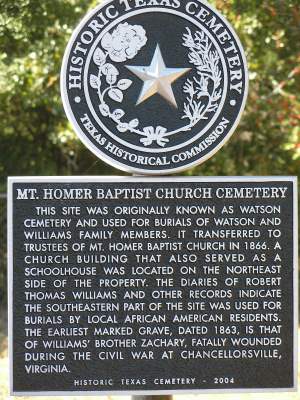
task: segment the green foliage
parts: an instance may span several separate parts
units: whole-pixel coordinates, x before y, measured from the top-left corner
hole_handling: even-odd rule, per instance
[[[0,132],[1,142],[0,165],[0,187],[4,188],[7,175],[95,174],[116,173],[109,167],[104,165],[79,142],[66,119],[60,98],[59,87],[59,75],[63,54],[68,40],[74,28],[83,15],[98,2],[87,0],[0,0]],[[247,108],[237,132],[225,147],[210,160],[188,173],[206,175],[234,175],[297,174],[300,166],[300,28],[300,0],[214,0],[214,4],[234,25],[246,49],[250,68],[250,90]]]
[[[191,174],[234,175],[298,175],[300,166],[300,43],[300,4],[298,0],[215,0],[215,5],[231,22],[237,31],[246,50],[250,75],[250,88],[246,111],[237,131],[227,145],[205,164],[194,169]]]
[[[86,151],[76,138],[67,121],[62,107],[59,90],[59,74],[64,50],[74,27],[92,3],[87,0],[4,0],[0,2],[0,125],[1,144],[0,163],[1,184],[4,188],[6,175],[36,175],[67,174],[75,172],[84,172],[94,161],[92,156],[89,163],[86,162]]]

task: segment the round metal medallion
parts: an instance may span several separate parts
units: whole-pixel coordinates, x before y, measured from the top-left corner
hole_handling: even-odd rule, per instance
[[[234,132],[245,105],[248,89],[248,78],[246,60],[241,44],[229,23],[207,3],[202,1],[170,0],[114,0],[102,4],[86,16],[72,36],[64,57],[61,80],[62,97],[67,115],[82,142],[101,159],[121,170],[133,173],[154,175],[176,173],[201,163],[218,151]]]

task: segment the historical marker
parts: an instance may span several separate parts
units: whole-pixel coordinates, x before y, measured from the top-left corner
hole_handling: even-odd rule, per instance
[[[297,378],[297,191],[295,177],[248,178],[68,178],[10,178],[9,183],[9,282],[11,393],[16,395],[87,394],[169,394],[174,393],[295,390]],[[100,158],[119,169],[138,174],[152,175],[176,173],[201,163],[218,151],[234,132],[245,106],[248,89],[247,63],[240,41],[227,21],[206,2],[179,0],[116,0],[106,2],[89,13],[73,34],[65,54],[61,76],[62,97],[67,116],[83,143]]]
[[[167,174],[181,171],[203,162],[216,153],[230,137],[237,125],[245,105],[248,89],[248,79],[246,59],[240,41],[227,21],[206,2],[173,0],[161,1],[120,0],[107,2],[94,10],[84,19],[74,33],[66,51],[61,76],[62,97],[67,115],[79,137],[89,149],[106,162],[120,169],[134,173]]]
[[[35,394],[120,393],[172,393],[178,391],[191,393],[203,390],[228,391],[292,390],[296,387],[297,277],[297,195],[296,180],[292,178],[130,178],[12,178],[9,182],[9,219],[10,345],[12,393],[19,395]]]

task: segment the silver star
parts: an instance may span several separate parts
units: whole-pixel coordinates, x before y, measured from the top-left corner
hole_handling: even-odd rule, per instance
[[[192,69],[190,68],[167,68],[163,59],[159,45],[158,44],[150,66],[126,66],[128,69],[144,82],[142,90],[136,105],[140,104],[157,93],[159,94],[171,104],[177,108],[177,104],[171,84]]]

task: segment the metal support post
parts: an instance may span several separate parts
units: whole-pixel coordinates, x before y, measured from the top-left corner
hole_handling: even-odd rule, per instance
[[[172,396],[168,395],[157,395],[155,396],[134,396],[133,395],[132,400],[172,400]]]

